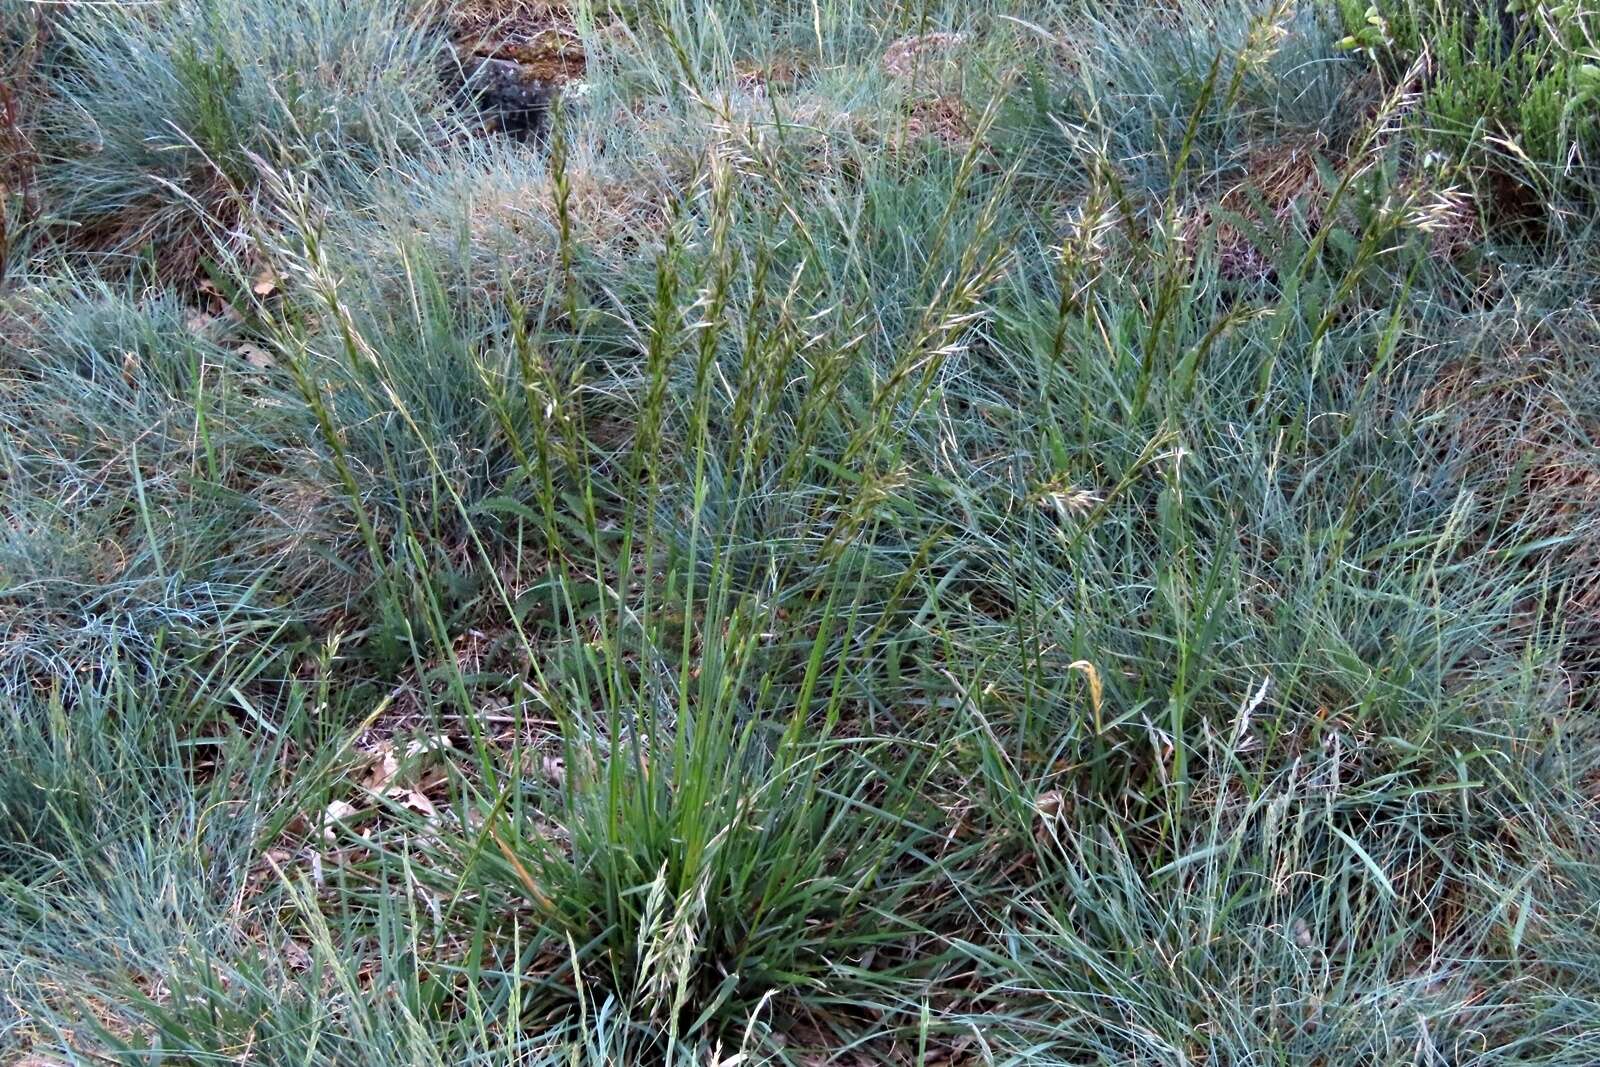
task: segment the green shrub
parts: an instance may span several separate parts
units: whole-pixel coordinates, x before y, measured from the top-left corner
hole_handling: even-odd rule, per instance
[[[1385,0],[1369,6],[1358,0],[1340,0],[1340,13],[1347,32],[1344,47],[1367,51],[1390,78],[1402,79],[1421,61],[1422,116],[1427,138],[1454,154],[1468,154],[1499,169],[1526,174],[1542,184],[1562,181],[1575,156],[1593,154],[1600,146],[1600,56],[1595,36],[1600,32],[1600,8],[1590,0],[1478,0],[1473,4],[1442,0]]]

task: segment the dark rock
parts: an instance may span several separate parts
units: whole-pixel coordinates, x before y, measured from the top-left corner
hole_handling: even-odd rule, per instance
[[[559,90],[558,83],[537,76],[527,65],[504,59],[469,54],[460,57],[464,88],[476,102],[494,129],[519,140],[542,140],[547,130],[549,114]]]

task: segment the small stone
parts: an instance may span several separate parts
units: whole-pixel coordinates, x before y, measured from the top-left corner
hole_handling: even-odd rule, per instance
[[[466,87],[500,132],[520,140],[542,139],[545,134],[549,113],[560,90],[556,83],[538,76],[524,64],[506,59],[469,55],[461,59]]]

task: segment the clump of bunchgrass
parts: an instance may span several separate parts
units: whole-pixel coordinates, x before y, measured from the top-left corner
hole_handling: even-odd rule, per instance
[[[1335,156],[1360,132],[1378,98],[1360,85],[1358,65],[1336,52],[1313,4],[1237,2],[1206,4],[1185,1],[1174,5],[1099,5],[1063,24],[1032,25],[1050,50],[1032,63],[1026,84],[1011,96],[1002,129],[1007,133],[1006,146],[1020,152],[1028,170],[1077,178],[1073,185],[1086,185],[1084,166],[1102,160],[1133,199],[1164,197],[1171,189],[1239,171],[1242,153],[1255,152],[1263,142],[1317,135]]]
[[[203,320],[168,294],[141,295],[90,281],[60,278],[13,297],[1,388],[6,401],[0,452],[5,464],[2,564],[12,580],[3,590],[3,673],[10,682],[34,674],[70,687],[112,646],[131,659],[166,638],[214,639],[283,623],[282,608],[321,616],[342,602],[346,582],[336,561],[342,534],[326,524],[324,473],[308,421],[290,406],[294,394],[249,358],[260,349],[246,347],[233,328]]]
[[[227,0],[176,0],[155,5],[79,5],[64,11],[56,27],[62,54],[51,69],[48,104],[39,116],[40,187],[58,224],[72,227],[74,244],[133,255],[153,247],[158,259],[187,279],[210,243],[230,244],[240,201],[251,199],[258,161],[328,177],[361,173],[386,156],[432,139],[443,99],[440,76],[444,45],[419,10],[399,0],[350,3],[309,0],[238,4]]]
[[[40,206],[35,186],[36,152],[33,143],[35,117],[44,91],[42,74],[50,48],[51,36],[47,8],[20,0],[8,0],[0,6],[0,93],[0,283],[4,282],[9,268],[22,264],[37,232],[35,225]]]

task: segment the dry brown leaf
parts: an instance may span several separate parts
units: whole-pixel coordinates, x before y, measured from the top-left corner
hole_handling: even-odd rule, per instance
[[[290,938],[283,944],[283,957],[290,970],[297,972],[302,972],[310,968],[312,961],[311,953],[305,946]]]
[[[193,310],[185,318],[185,325],[192,332],[205,336],[214,332],[217,317],[202,310]]]
[[[452,739],[446,734],[442,733],[425,738],[414,739],[407,744],[405,754],[407,758],[412,758],[425,753],[452,750],[454,746]]]
[[[432,819],[437,818],[437,808],[427,796],[420,792],[402,787],[394,787],[385,791],[384,795],[393,800],[397,800],[404,807],[416,813]]]
[[[383,789],[397,775],[400,763],[394,754],[392,744],[384,741],[374,750],[372,759],[362,783],[364,787],[375,791]]]
[[[541,760],[541,772],[549,781],[558,786],[564,785],[566,773],[564,758],[546,753]]]
[[[255,369],[264,371],[273,367],[275,362],[270,354],[264,349],[256,345],[246,343],[237,349],[238,354],[243,357],[246,363]]]
[[[354,805],[344,800],[335,800],[328,805],[324,813],[322,836],[325,842],[333,845],[337,840],[335,824],[346,820],[358,813],[359,809]]]
[[[270,268],[265,268],[255,276],[251,289],[254,294],[260,297],[270,296],[277,288],[277,278]]]
[[[433,795],[440,787],[449,781],[449,775],[447,771],[440,769],[429,772],[416,781],[415,786],[419,791]]]
[[[1047,819],[1059,814],[1063,807],[1063,796],[1060,790],[1051,790],[1036,797],[1034,806],[1040,816]]]

